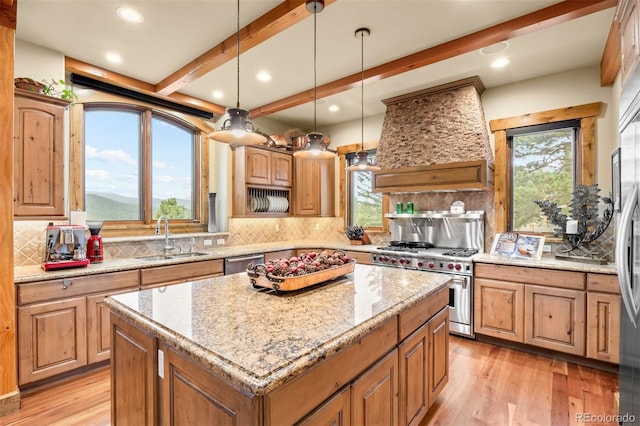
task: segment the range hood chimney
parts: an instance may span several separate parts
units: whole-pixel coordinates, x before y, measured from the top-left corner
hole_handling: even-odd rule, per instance
[[[479,76],[465,79],[396,97],[382,100],[387,106],[375,162],[382,170],[374,172],[374,192],[454,191],[459,190],[485,190],[491,187],[493,179],[493,157],[480,96],[485,88]]]

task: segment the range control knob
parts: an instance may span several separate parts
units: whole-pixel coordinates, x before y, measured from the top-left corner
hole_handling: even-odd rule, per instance
[[[396,259],[394,258],[393,258],[389,261],[393,264],[397,263],[396,262]]]
[[[460,264],[455,264],[455,268],[456,270],[460,270],[462,267],[462,265]]]
[[[452,263],[448,263],[447,267],[448,269],[452,269],[454,268],[454,264]]]
[[[427,266],[429,267],[427,268],[431,268],[431,269],[435,267],[433,266],[435,266],[433,262],[429,262]]]
[[[418,267],[423,267],[424,263],[422,261],[418,261],[417,264]]]

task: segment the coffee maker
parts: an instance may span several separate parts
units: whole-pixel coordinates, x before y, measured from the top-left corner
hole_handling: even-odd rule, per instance
[[[86,230],[83,226],[75,225],[54,225],[50,222],[46,229],[45,240],[46,247],[45,251],[42,268],[46,271],[65,268],[84,267],[89,264],[89,259],[87,259],[85,250]]]
[[[88,258],[91,263],[99,263],[104,260],[103,251],[103,244],[101,236],[99,234],[103,225],[103,221],[87,220],[86,223],[91,235],[90,236],[87,242],[86,250]]]

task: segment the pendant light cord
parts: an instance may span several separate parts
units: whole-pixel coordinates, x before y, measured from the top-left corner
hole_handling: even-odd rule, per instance
[[[360,32],[361,44],[361,151],[364,152],[364,31]]]
[[[240,94],[240,15],[240,0],[237,0],[237,29],[236,33],[237,55],[237,102],[236,106],[239,110],[240,106],[239,98]]]
[[[314,100],[314,123],[313,130],[316,134],[316,123],[317,111],[316,113],[317,105],[317,11],[314,11],[314,48],[313,52],[314,60],[314,96],[313,94]]]

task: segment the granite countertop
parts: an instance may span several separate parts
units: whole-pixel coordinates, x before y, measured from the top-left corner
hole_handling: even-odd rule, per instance
[[[617,274],[616,268],[614,263],[610,263],[602,265],[562,260],[557,260],[554,258],[542,258],[538,260],[532,259],[523,259],[497,255],[492,255],[485,253],[481,253],[473,256],[473,262],[478,263],[486,263],[507,265],[540,268],[556,269],[570,271],[610,274]]]
[[[20,266],[14,268],[14,283],[22,283],[45,280],[66,278],[94,274],[146,268],[175,264],[201,261],[211,259],[223,259],[228,257],[283,250],[313,247],[329,247],[335,249],[370,252],[375,248],[336,243],[331,243],[319,241],[298,241],[286,242],[265,243],[249,245],[229,246],[217,246],[209,250],[198,250],[199,253],[204,253],[204,255],[194,257],[157,260],[152,261],[135,258],[118,258],[106,259],[102,262],[91,264],[86,267],[44,271],[40,265]]]
[[[275,295],[272,290],[256,290],[250,285],[247,275],[242,273],[118,295],[106,299],[106,304],[112,309],[202,365],[256,395],[265,394],[305,371],[318,362],[359,339],[389,319],[446,286],[449,279],[448,275],[400,269],[356,264],[353,273],[305,291]]]

